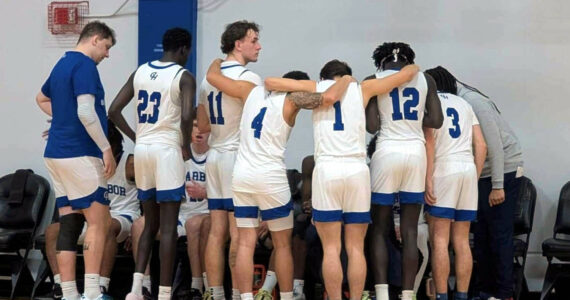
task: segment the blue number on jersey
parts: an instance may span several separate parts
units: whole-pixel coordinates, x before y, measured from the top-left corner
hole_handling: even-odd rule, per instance
[[[344,129],[344,124],[342,121],[341,105],[340,100],[336,102],[335,102],[333,106],[335,111],[335,122],[333,125],[333,130],[336,131],[343,131]]]
[[[147,90],[139,90],[138,99],[143,101],[139,102],[137,106],[137,110],[139,121],[139,123],[148,123],[155,124],[158,119],[159,115],[159,110],[161,97],[161,93],[157,92],[153,92],[149,97]],[[149,102],[153,104],[153,111],[151,115],[144,112],[147,108],[149,104]]]
[[[408,120],[418,120],[418,114],[417,110],[411,110],[419,104],[419,93],[416,88],[410,87],[406,87],[402,92],[403,97],[410,97],[404,103],[404,114],[401,113],[400,106],[399,92],[398,88],[394,88],[389,94],[392,99],[392,103],[393,109],[392,117],[394,121],[405,119]]]
[[[211,124],[224,125],[225,122],[224,119],[222,111],[222,92],[218,92],[218,93],[215,97],[216,106],[217,110],[217,119],[214,115],[214,92],[210,92],[207,98],[208,98],[209,106],[210,118],[210,122]]]
[[[449,133],[452,138],[457,138],[461,135],[461,131],[459,123],[459,115],[457,111],[453,108],[449,107],[446,111],[447,116],[452,118],[452,124],[455,128],[449,128]]]
[[[254,138],[260,139],[261,133],[261,132],[263,125],[262,123],[267,109],[267,107],[263,107],[253,120],[251,124],[251,128],[254,129]]]

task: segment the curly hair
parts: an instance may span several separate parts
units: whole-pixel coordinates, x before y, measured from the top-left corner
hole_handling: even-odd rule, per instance
[[[250,29],[255,32],[259,32],[259,25],[253,22],[250,22],[245,20],[241,20],[227,25],[226,28],[221,37],[221,49],[222,53],[227,54],[233,51],[235,47],[235,42],[242,39],[242,38],[246,37],[247,33]]]
[[[162,42],[164,51],[175,51],[183,47],[189,47],[190,49],[192,43],[192,39],[191,35],[189,31],[183,28],[176,27],[167,30],[164,34]]]
[[[404,43],[400,42],[385,42],[374,50],[372,57],[374,61],[375,65],[378,69],[382,69],[384,63],[387,59],[392,58],[391,62],[392,61],[396,61],[396,58],[401,58],[405,59],[408,63],[412,64],[414,63],[415,55],[409,44]]]

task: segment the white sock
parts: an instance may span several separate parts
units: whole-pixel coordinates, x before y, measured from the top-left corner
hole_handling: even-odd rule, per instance
[[[274,271],[268,271],[266,274],[266,276],[263,285],[261,289],[268,291],[270,293],[272,292],[274,288],[277,283],[277,280],[276,275]]]
[[[150,275],[143,275],[142,287],[145,287],[150,293],[151,287],[151,279]]]
[[[159,300],[170,300],[171,298],[171,287],[169,286],[159,286],[158,299]]]
[[[244,300],[253,300],[254,298],[253,299],[253,294],[251,293],[243,293],[245,294],[241,294],[240,296],[241,298],[239,299]]]
[[[135,272],[133,276],[133,280],[131,292],[132,293],[138,296],[142,296],[142,292],[143,276],[144,276],[143,273],[141,273]]]
[[[280,299],[285,300],[291,300],[295,299],[293,297],[293,293],[292,291],[290,292],[280,292]]]
[[[203,284],[203,280],[202,277],[192,277],[191,286],[192,289],[196,289],[200,291],[202,291]]]
[[[210,289],[209,288],[209,285],[207,279],[207,273],[205,272],[202,273],[203,283],[206,290]]]
[[[376,284],[375,287],[376,299],[379,300],[389,300],[389,289],[388,284]]]
[[[298,279],[294,279],[293,290],[294,297],[297,297],[303,295],[304,284],[304,280]]]
[[[84,294],[86,298],[91,299],[96,299],[101,293],[99,282],[100,281],[99,279],[100,275],[98,274],[85,274],[84,279],[85,286],[84,290]]]
[[[66,282],[61,282],[62,293],[64,298],[68,300],[78,300],[79,298],[79,294],[77,290],[76,281],[64,281]]]
[[[105,291],[108,291],[110,282],[110,278],[102,276],[100,276],[99,279],[99,285],[105,288]]]
[[[413,300],[414,292],[413,290],[403,290],[401,300]]]
[[[210,288],[210,292],[213,299],[216,300],[225,300],[225,295],[223,286],[211,286]]]
[[[239,289],[233,288],[232,289],[232,300],[238,300],[242,299],[240,297],[240,293]]]
[[[61,286],[61,279],[60,274],[55,274],[54,277],[54,284],[60,284]]]

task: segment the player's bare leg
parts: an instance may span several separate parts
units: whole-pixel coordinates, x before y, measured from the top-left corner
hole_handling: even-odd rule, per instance
[[[341,300],[342,284],[342,276],[343,278],[342,268],[340,260],[341,244],[341,222],[315,222],[316,229],[321,240],[323,249],[323,255],[322,272],[326,290],[330,300]]]
[[[347,274],[350,292],[350,299],[354,300],[361,299],[362,291],[363,291],[366,278],[366,259],[364,255],[364,240],[367,230],[368,224],[345,224],[344,229],[345,248],[348,256],[348,270]]]

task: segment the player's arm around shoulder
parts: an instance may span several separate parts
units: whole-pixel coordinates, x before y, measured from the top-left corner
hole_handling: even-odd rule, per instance
[[[122,114],[122,111],[127,104],[131,101],[134,96],[134,78],[136,71],[130,75],[127,81],[123,86],[112,102],[108,112],[109,118],[116,126],[134,142],[136,141],[136,135]]]
[[[386,77],[377,79],[372,79],[366,80],[361,83],[362,94],[365,106],[367,106],[369,99],[375,96],[381,95],[390,92],[394,88],[402,85],[412,80],[417,74],[419,70],[419,66],[413,64],[411,65],[407,65],[398,72]]]
[[[265,88],[270,91],[295,92],[305,92],[312,93],[316,92],[316,82],[312,80],[299,80],[286,78],[274,77],[267,77],[265,80]]]
[[[243,80],[234,80],[223,75],[221,71],[221,59],[215,59],[210,66],[208,70],[206,78],[208,82],[223,93],[232,97],[240,99],[244,103],[248,97],[248,96],[251,91],[256,85],[251,82]]]
[[[425,111],[423,121],[423,126],[431,128],[438,129],[442,126],[443,122],[443,114],[441,104],[439,97],[437,93],[437,86],[435,81],[428,73],[424,73],[428,88],[426,100]]]

